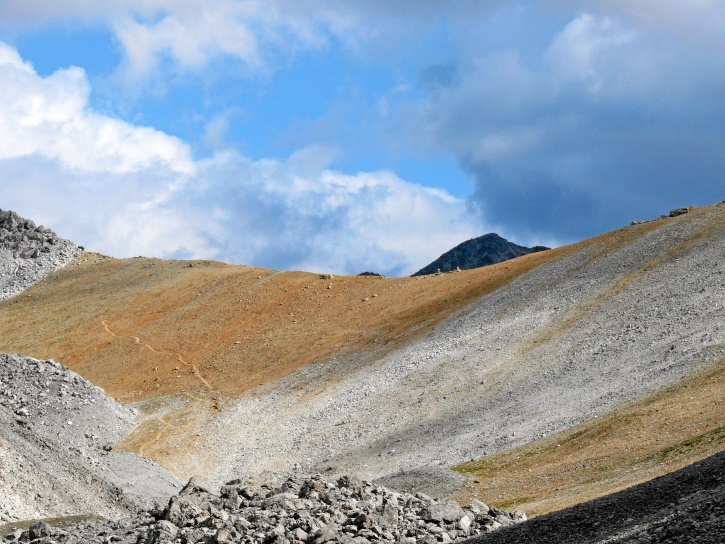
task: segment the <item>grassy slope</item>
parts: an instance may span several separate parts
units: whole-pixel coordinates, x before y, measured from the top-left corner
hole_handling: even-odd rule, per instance
[[[725,358],[720,357],[709,369],[636,402],[613,411],[600,418],[590,420],[566,431],[509,451],[461,465],[454,469],[474,477],[474,484],[455,497],[463,502],[473,498],[484,498],[503,508],[520,507],[530,515],[539,515],[571,506],[642,482],[677,469],[721,451],[725,446]]]
[[[180,363],[175,354],[196,367],[201,375],[222,397],[234,397],[312,361],[324,361],[336,354],[389,349],[424,332],[466,304],[552,257],[541,252],[498,267],[422,278],[337,277],[325,280],[315,273],[283,272],[211,262],[166,261],[142,258],[117,260],[90,254],[16,298],[0,303],[0,351],[21,353],[43,358],[54,357],[124,402],[207,389],[190,367]]]
[[[497,289],[540,264],[584,250],[592,261],[658,226],[657,222],[616,231],[562,248],[528,255],[497,265],[469,271],[412,278],[340,277],[325,280],[315,273],[285,272],[205,261],[187,262],[140,258],[118,260],[87,253],[82,258],[17,297],[0,302],[0,350],[43,358],[56,358],[121,401],[127,402],[207,389],[190,367],[179,363],[176,354],[197,368],[200,374],[221,396],[234,397],[313,361],[322,362],[337,354],[391,349],[422,334],[474,300]],[[133,336],[154,349],[136,344]]]

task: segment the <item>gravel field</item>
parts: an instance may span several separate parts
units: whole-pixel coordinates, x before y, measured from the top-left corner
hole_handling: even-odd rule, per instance
[[[32,358],[0,354],[0,523],[21,519],[82,514],[93,514],[115,517],[134,511],[140,507],[148,508],[158,501],[165,501],[180,488],[181,482],[150,460],[136,455],[113,451],[117,441],[124,437],[135,425],[135,413],[112,399],[100,389],[53,360],[41,361]]]

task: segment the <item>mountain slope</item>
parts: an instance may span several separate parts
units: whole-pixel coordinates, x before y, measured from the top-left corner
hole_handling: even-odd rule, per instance
[[[725,333],[718,324],[725,320],[721,250],[725,235],[725,210],[722,206],[659,222],[649,231],[626,228],[577,246],[575,252],[559,253],[526,274],[479,299],[426,335],[366,365],[352,365],[341,359],[331,386],[306,387],[306,383],[325,384],[325,374],[315,366],[245,398],[215,419],[213,437],[209,426],[210,452],[220,452],[216,463],[230,471],[282,468],[295,461],[321,468],[332,466],[371,477],[421,467],[451,464],[516,447],[565,429],[666,386],[708,365],[711,350],[725,343]],[[490,268],[505,268],[507,262]]]
[[[458,273],[408,278],[328,278],[297,272],[284,273],[206,262],[186,262],[140,259],[114,260],[89,254],[17,297],[0,303],[0,350],[55,357],[142,411],[142,424],[126,444],[128,448],[149,455],[182,476],[205,471],[214,482],[267,470],[286,472],[296,463],[304,468],[358,473],[365,477],[387,476],[402,470],[439,468],[529,444],[654,393],[712,365],[712,353],[725,343],[722,250],[725,239],[725,205],[693,210],[685,215],[627,227],[571,246],[535,253],[492,266]],[[636,466],[627,477],[638,478]]]
[[[456,499],[469,502],[472,498],[484,498],[502,507],[520,507],[531,516],[568,507],[612,491],[625,488],[682,467],[725,449],[725,346],[711,351],[706,368],[648,396],[561,432],[519,447],[461,465],[455,469],[474,478],[473,485],[459,492]]]
[[[517,257],[550,249],[543,246],[537,246],[529,248],[512,243],[495,233],[490,233],[461,243],[447,252],[417,272],[413,276],[427,275],[439,272],[448,272],[458,270],[468,270],[498,263]]]

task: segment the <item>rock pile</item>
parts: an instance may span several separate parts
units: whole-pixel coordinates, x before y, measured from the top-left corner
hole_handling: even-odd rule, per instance
[[[79,513],[115,517],[123,516],[142,508],[151,508],[156,501],[166,501],[181,488],[181,482],[150,460],[130,453],[115,451],[115,445],[134,428],[136,415],[134,411],[122,406],[104,392],[64,366],[52,360],[42,360],[16,355],[0,354],[0,523],[42,517],[55,517]]]
[[[521,511],[506,512],[477,501],[464,508],[453,502],[438,501],[420,493],[415,495],[400,493],[346,475],[335,481],[327,481],[320,476],[305,477],[295,476],[288,479],[279,487],[232,481],[221,487],[220,495],[211,493],[193,477],[179,494],[171,498],[166,508],[143,513],[135,519],[116,522],[87,521],[64,530],[38,525],[6,537],[7,542],[30,542],[35,533],[51,536],[55,542],[99,541],[144,544],[180,543],[184,544],[215,543],[323,544],[328,542],[361,544],[390,542],[431,544],[450,542],[525,520],[526,516]]]
[[[35,432],[56,442],[64,444],[77,454],[87,458],[92,465],[98,463],[98,456],[105,446],[109,449],[132,429],[135,423],[135,413],[116,402],[100,388],[91,384],[63,365],[52,360],[39,360],[29,357],[0,354],[0,405],[8,408],[14,413],[15,423],[25,427],[32,426]]]
[[[59,238],[53,231],[21,217],[13,211],[0,211],[0,301],[23,291],[49,274],[68,263],[81,254],[83,250],[70,241]]]

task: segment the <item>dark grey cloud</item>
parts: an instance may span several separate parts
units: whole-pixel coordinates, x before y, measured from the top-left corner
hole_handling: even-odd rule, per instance
[[[544,240],[571,241],[623,226],[633,220],[655,217],[677,206],[714,204],[725,197],[725,59],[710,48],[711,43],[687,39],[686,35],[663,31],[624,17],[579,14],[553,36],[547,49],[533,62],[525,62],[515,50],[495,51],[469,62],[458,60],[457,85],[435,85],[446,81],[447,71],[433,66],[420,79],[430,82],[428,102],[416,111],[418,126],[431,147],[445,148],[457,156],[462,169],[475,180],[475,190],[469,201],[484,220],[522,242]],[[724,35],[719,48],[725,47]]]

